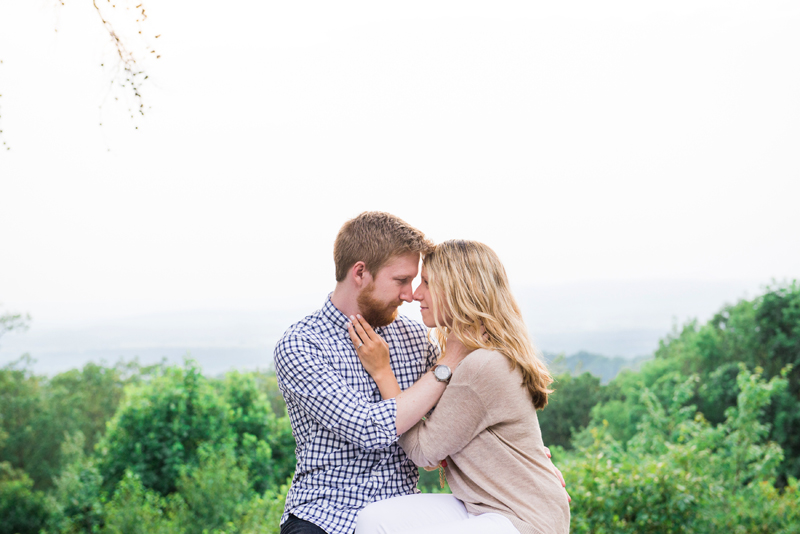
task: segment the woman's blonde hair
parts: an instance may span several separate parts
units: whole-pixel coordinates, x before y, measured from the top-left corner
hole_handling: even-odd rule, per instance
[[[552,390],[547,387],[554,381],[543,362],[536,355],[518,305],[511,292],[506,272],[495,252],[484,244],[474,241],[452,240],[436,245],[431,253],[425,255],[423,263],[426,268],[436,326],[432,333],[444,352],[448,334],[452,333],[468,348],[474,350],[480,348],[494,350],[506,356],[515,368],[519,366],[522,372],[524,385],[530,390],[535,409],[545,408]],[[439,324],[439,317],[444,317],[448,324]],[[483,326],[487,335],[483,335]]]

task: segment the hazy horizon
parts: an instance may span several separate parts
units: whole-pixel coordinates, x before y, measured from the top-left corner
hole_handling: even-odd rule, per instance
[[[30,331],[17,333],[12,332],[0,339],[0,365],[4,365],[26,353],[36,360],[35,370],[50,374],[81,366],[89,361],[113,363],[121,359],[130,360],[137,356],[142,364],[156,363],[165,357],[170,363],[179,363],[187,355],[198,361],[203,368],[214,375],[229,369],[265,369],[271,365],[273,345],[289,325],[319,308],[327,294],[319,294],[318,298],[304,297],[284,309],[240,310],[233,309],[169,311],[119,318],[37,323],[34,310]],[[581,351],[612,357],[630,358],[652,354],[658,343],[674,327],[692,319],[707,320],[724,305],[755,296],[762,286],[746,281],[732,282],[683,281],[631,282],[607,281],[516,288],[515,292],[537,346],[546,353],[571,355]],[[418,305],[403,304],[399,312],[415,320],[419,320]]]

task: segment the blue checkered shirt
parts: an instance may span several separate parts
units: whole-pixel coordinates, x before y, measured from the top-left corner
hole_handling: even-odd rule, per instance
[[[290,327],[275,348],[275,365],[278,382],[286,403],[296,444],[296,471],[287,498],[281,524],[292,514],[318,526],[330,534],[352,533],[358,512],[373,501],[415,493],[419,475],[416,467],[397,443],[396,426],[396,403],[395,399],[383,400],[376,384],[362,366],[347,332],[347,317],[332,304],[329,296],[323,308]],[[431,368],[439,355],[438,349],[429,342],[425,326],[399,315],[393,323],[375,331],[389,344],[392,368],[401,388],[405,390]]]

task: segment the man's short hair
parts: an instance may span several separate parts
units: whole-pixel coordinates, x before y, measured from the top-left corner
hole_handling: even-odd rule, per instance
[[[411,252],[417,252],[423,254],[430,253],[434,244],[425,237],[423,233],[396,216],[383,212],[364,212],[343,224],[336,238],[334,246],[334,258],[336,270],[336,281],[341,282],[346,278],[348,270],[359,261],[363,261],[367,270],[374,277],[387,262],[396,256]]]

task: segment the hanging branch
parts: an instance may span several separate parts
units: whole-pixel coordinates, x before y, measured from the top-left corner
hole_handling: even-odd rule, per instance
[[[110,76],[109,88],[100,105],[101,118],[104,104],[115,91],[121,90],[123,98],[128,99],[128,111],[132,119],[145,115],[146,107],[143,92],[148,76],[143,65],[150,56],[157,60],[161,57],[154,48],[147,43],[144,23],[148,17],[142,3],[132,6],[136,0],[115,0],[115,4],[108,0],[104,3],[100,0],[92,0],[93,5],[114,47],[114,58],[109,62],[104,61],[100,66],[109,70]],[[120,19],[112,24],[109,10],[117,10],[123,7],[128,11],[133,11],[134,17]],[[10,150],[3,133],[2,92],[0,92],[0,141],[6,150]],[[61,5],[65,5],[65,0],[57,0]],[[0,71],[3,67],[3,60],[0,58]],[[115,102],[121,98],[115,94]],[[125,28],[125,23],[130,23],[129,27]],[[154,35],[155,40],[161,35]],[[102,118],[99,123],[102,127]]]
[[[142,92],[144,86],[149,77],[142,66],[147,53],[153,54],[156,60],[161,57],[152,46],[145,45],[144,52],[140,58],[136,51],[136,47],[132,46],[130,36],[126,39],[115,27],[103,11],[97,0],[92,0],[96,11],[114,46],[115,54],[115,60],[111,70],[111,77],[109,89],[100,107],[101,111],[105,102],[116,88],[120,88],[133,100],[128,109],[132,119],[137,115],[144,116],[146,108]],[[144,39],[143,24],[148,17],[142,3],[140,3],[134,7],[135,14],[136,32],[133,37]],[[106,5],[110,5],[112,9],[117,9],[117,4],[107,0]],[[119,0],[131,4],[131,0]],[[106,67],[105,61],[100,67]],[[130,6],[126,6],[126,10],[130,10]],[[119,101],[119,97],[115,96],[115,100]],[[156,40],[161,35],[155,35]]]

